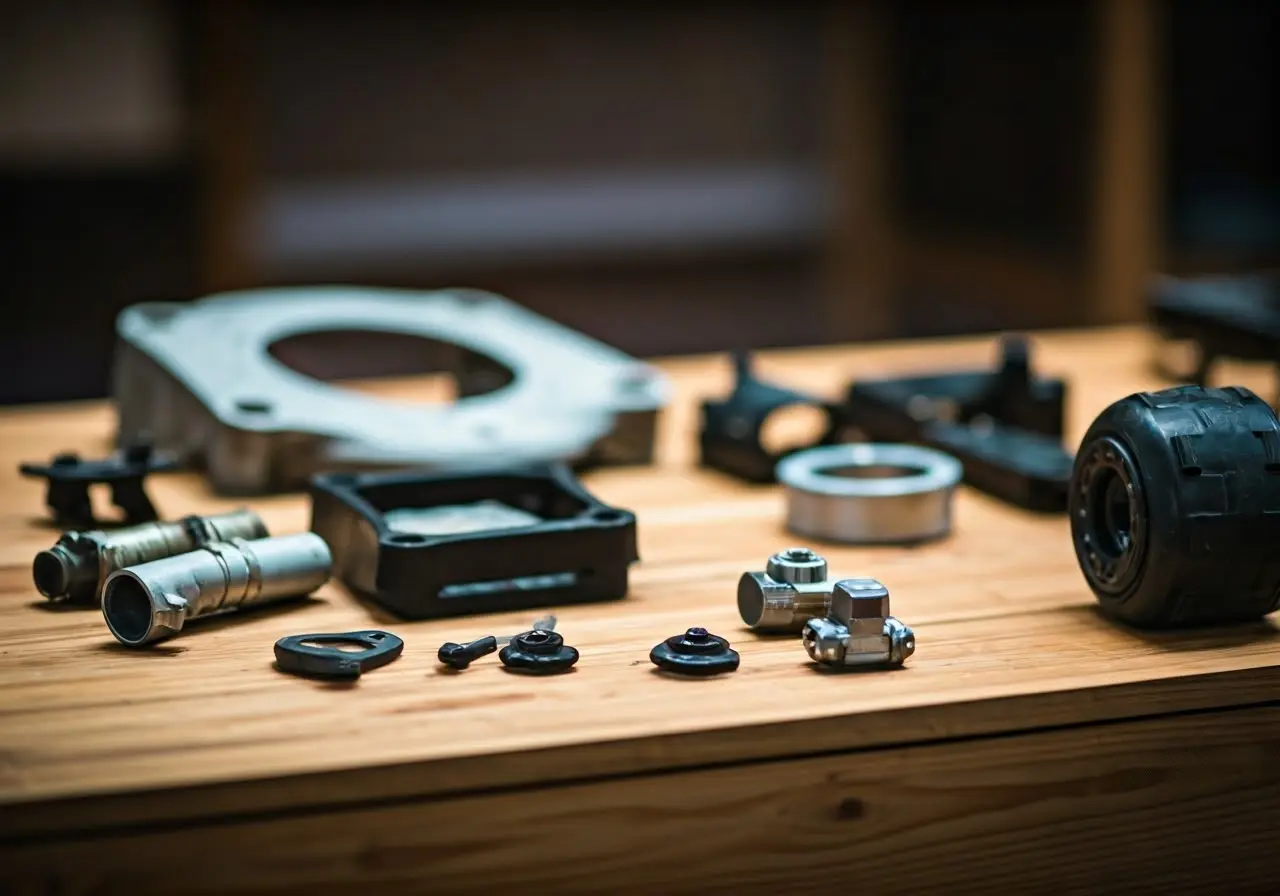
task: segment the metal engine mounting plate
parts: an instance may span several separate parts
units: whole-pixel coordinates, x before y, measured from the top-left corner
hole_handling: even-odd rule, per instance
[[[118,442],[125,443],[147,435],[158,448],[205,467],[216,491],[247,495],[303,488],[311,474],[335,469],[417,467],[455,469],[496,464],[549,462],[644,463],[651,460],[656,413],[668,400],[669,386],[658,370],[491,293],[461,289],[430,292],[328,286],[256,290],[216,295],[188,304],[154,303],[127,307],[118,318],[114,394],[119,414]],[[450,406],[383,400],[316,380],[290,369],[268,353],[270,345],[289,336],[328,331],[370,331],[418,336],[446,344],[459,400]]]

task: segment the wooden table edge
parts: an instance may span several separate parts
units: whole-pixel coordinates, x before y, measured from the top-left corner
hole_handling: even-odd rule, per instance
[[[143,830],[159,825],[223,823],[374,805],[460,798],[483,794],[754,763],[766,763],[990,737],[1012,736],[1054,729],[1148,719],[1195,712],[1238,709],[1280,702],[1280,666],[1264,666],[1211,673],[915,707],[816,719],[797,720],[489,754],[356,767],[124,792],[107,792],[29,801],[0,802],[0,848],[53,839],[81,838]]]

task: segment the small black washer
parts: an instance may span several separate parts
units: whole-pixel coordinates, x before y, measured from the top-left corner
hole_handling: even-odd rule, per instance
[[[535,629],[515,636],[499,653],[499,658],[508,671],[530,674],[553,674],[566,671],[578,661],[579,653],[575,648],[565,645],[561,635],[553,631]]]
[[[281,671],[299,675],[329,678],[350,679],[358,678],[363,672],[372,670],[390,663],[401,655],[405,643],[398,636],[382,631],[354,631],[356,632],[304,634],[285,637],[276,642],[274,649],[277,666]],[[328,644],[359,644],[365,649],[359,651],[347,651],[327,646],[315,646]]]
[[[731,648],[727,640],[709,633],[705,628],[696,627],[688,629],[684,634],[671,637],[655,646],[650,653],[650,660],[664,671],[687,676],[707,676],[736,671],[740,662],[740,654]]]

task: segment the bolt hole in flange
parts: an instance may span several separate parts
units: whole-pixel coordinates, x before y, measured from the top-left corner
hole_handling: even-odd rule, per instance
[[[427,337],[397,332],[352,329],[310,331],[287,336],[272,343],[267,350],[274,359],[295,372],[337,387],[363,393],[374,391],[380,396],[418,403],[452,404],[464,396],[493,393],[514,381],[514,372],[493,358],[484,355],[480,364],[464,364],[464,359],[476,357],[474,353],[457,345]],[[469,375],[465,390],[460,387],[458,376],[464,366],[480,368],[474,375]],[[387,382],[398,377],[413,378],[407,383]]]
[[[271,413],[272,409],[271,403],[260,399],[244,398],[237,400],[235,404],[236,410],[242,413],[257,415],[266,415]]]

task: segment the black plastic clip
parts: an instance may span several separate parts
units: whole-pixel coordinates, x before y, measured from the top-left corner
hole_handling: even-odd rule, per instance
[[[155,508],[145,492],[143,484],[145,477],[152,473],[173,471],[180,466],[175,459],[155,457],[151,444],[137,444],[125,448],[118,454],[102,460],[84,460],[74,453],[58,454],[48,465],[24,463],[18,468],[24,477],[45,479],[48,483],[46,502],[53,515],[55,524],[64,529],[90,529],[152,522],[158,518]],[[110,485],[112,503],[123,511],[122,521],[98,520],[93,513],[89,489],[94,484]]]
[[[343,633],[304,634],[285,637],[276,642],[274,649],[277,667],[282,671],[294,674],[327,678],[354,679],[362,674],[390,663],[401,655],[405,643],[398,636],[382,631],[358,631]],[[349,651],[323,645],[329,644],[359,645],[365,649],[358,651]]]

